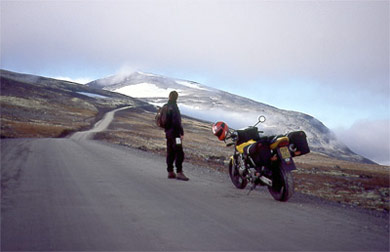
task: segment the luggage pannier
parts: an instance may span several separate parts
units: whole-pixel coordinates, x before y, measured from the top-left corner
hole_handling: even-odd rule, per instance
[[[255,143],[248,146],[244,148],[244,153],[245,155],[249,155],[253,162],[256,167],[266,166],[270,164],[271,160],[271,152],[267,139],[262,138]]]
[[[292,132],[288,134],[287,135],[290,141],[290,144],[293,144],[294,146],[300,153],[299,155],[303,155],[309,153],[310,151],[306,135],[304,131],[295,131],[297,132]],[[293,153],[293,156],[295,156],[295,153]]]
[[[257,140],[259,139],[259,135],[257,127],[249,127],[249,128],[242,130],[237,130],[238,136],[237,146],[252,139],[256,141]]]

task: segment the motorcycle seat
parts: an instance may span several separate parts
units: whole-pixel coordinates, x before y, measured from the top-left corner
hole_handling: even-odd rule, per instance
[[[281,143],[285,143],[288,144],[289,142],[289,138],[285,136],[277,136],[273,138],[270,142],[270,148],[273,149],[277,148]]]

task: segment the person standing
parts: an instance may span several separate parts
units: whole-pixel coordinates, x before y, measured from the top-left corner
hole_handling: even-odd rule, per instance
[[[177,105],[178,94],[175,90],[169,93],[169,99],[167,105],[167,120],[165,126],[165,131],[167,142],[167,155],[166,159],[168,175],[168,179],[175,179],[187,181],[190,179],[184,175],[182,166],[184,159],[184,153],[182,143],[184,132],[181,121],[181,115],[179,109]],[[174,168],[174,162],[175,164],[177,173],[175,175]]]

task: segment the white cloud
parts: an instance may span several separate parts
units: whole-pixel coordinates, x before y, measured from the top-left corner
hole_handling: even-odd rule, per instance
[[[275,1],[184,1],[151,1],[42,1],[21,2],[4,1],[1,12],[2,63],[11,64],[22,64],[32,69],[47,67],[70,62],[76,64],[81,68],[90,65],[119,66],[126,62],[151,69],[189,69],[226,78],[255,78],[262,76],[273,78],[291,78],[302,76],[317,79],[327,80],[327,85],[354,85],[365,89],[367,84],[373,90],[383,90],[383,81],[388,81],[389,29],[388,1]]]
[[[127,64],[123,64],[115,74],[111,80],[109,84],[113,84],[121,82],[127,77],[138,70],[134,67]]]
[[[351,150],[381,164],[386,165],[390,165],[390,120],[381,120],[371,121],[363,120],[357,122],[349,128],[343,128],[335,129],[334,131],[339,139],[347,145]]]

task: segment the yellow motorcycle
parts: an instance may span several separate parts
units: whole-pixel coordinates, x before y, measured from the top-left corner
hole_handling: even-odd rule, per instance
[[[296,169],[293,157],[303,155],[310,152],[305,133],[301,131],[292,132],[285,135],[271,136],[262,136],[263,131],[259,131],[256,126],[266,120],[264,116],[259,116],[258,121],[255,125],[239,130],[235,130],[228,127],[226,123],[222,122],[217,122],[212,126],[212,130],[215,136],[220,140],[225,142],[230,140],[227,146],[234,146],[234,154],[230,157],[229,168],[229,173],[232,183],[239,189],[244,189],[249,182],[250,186],[249,193],[258,186],[267,186],[270,193],[275,200],[282,201],[286,201],[291,198],[294,192],[294,183],[291,171]]]

